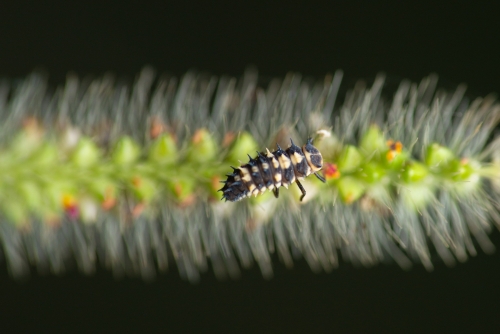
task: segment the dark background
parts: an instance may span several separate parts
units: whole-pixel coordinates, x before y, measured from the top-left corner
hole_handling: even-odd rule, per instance
[[[41,3],[10,5],[0,4],[0,77],[16,78],[25,76],[35,69],[46,69],[53,84],[63,84],[67,71],[74,71],[80,75],[100,75],[107,71],[131,78],[146,64],[179,75],[192,68],[218,74],[240,75],[248,64],[255,64],[263,76],[282,76],[290,70],[317,77],[342,68],[348,81],[359,78],[371,78],[380,71],[385,71],[390,78],[419,80],[433,71],[440,75],[442,85],[450,89],[463,82],[468,83],[470,94],[481,95],[500,91],[500,28],[498,7],[490,4],[445,2],[431,3],[348,1],[326,5],[291,2],[227,2],[218,4],[176,1],[169,5],[158,3],[144,4],[138,1],[91,5]],[[356,269],[347,264],[329,274],[313,274],[302,260],[291,270],[287,270],[276,261],[275,279],[269,281],[263,280],[257,268],[245,271],[241,280],[218,282],[211,273],[205,274],[197,286],[179,279],[175,268],[152,283],[145,283],[139,279],[114,280],[109,272],[100,270],[92,278],[73,272],[61,277],[36,275],[24,282],[12,281],[3,266],[0,275],[0,332],[53,328],[75,332],[169,331],[278,332],[428,332],[497,332],[500,327],[498,304],[500,300],[500,255],[487,256],[482,254],[451,270],[438,263],[433,273],[428,273],[418,266],[406,273],[395,266],[382,266],[372,269]],[[500,246],[500,237],[495,233],[492,238]]]

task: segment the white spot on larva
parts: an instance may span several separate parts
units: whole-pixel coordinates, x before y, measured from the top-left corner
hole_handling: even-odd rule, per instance
[[[272,158],[275,156],[268,150],[270,149],[266,148],[266,155],[268,158]]]
[[[253,166],[252,168],[252,172],[254,173],[258,173],[259,171],[258,167],[257,166]]]
[[[241,181],[241,177],[237,175],[235,176],[234,177],[235,181]]]
[[[274,176],[274,180],[277,184],[277,182],[281,182],[282,178],[282,177],[281,173],[275,173]]]
[[[300,164],[302,162],[303,158],[304,157],[300,154],[296,152],[295,151],[291,157],[292,161],[292,163],[295,165]]]
[[[277,159],[273,156],[272,160],[273,166],[276,170],[278,167],[279,169],[280,165]]]
[[[256,188],[255,184],[251,183],[249,184],[247,184],[247,186],[250,192],[253,192]]]
[[[269,164],[267,163],[262,163],[262,168],[265,172],[266,171],[269,169]]]
[[[242,180],[247,183],[252,182],[252,179],[250,174],[246,168],[240,168],[242,175],[243,173],[242,178]]]
[[[289,158],[284,155],[281,155],[279,158],[279,162],[283,170],[284,169],[288,169],[290,166],[291,162]]]

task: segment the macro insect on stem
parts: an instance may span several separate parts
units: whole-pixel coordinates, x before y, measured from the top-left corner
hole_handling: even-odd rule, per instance
[[[318,173],[323,165],[323,159],[321,154],[318,149],[313,146],[312,141],[310,137],[302,148],[295,145],[291,138],[291,145],[284,151],[277,143],[277,150],[271,152],[266,148],[266,153],[257,152],[257,156],[253,158],[249,155],[249,162],[237,168],[230,166],[234,169],[232,174],[227,174],[227,181],[220,181],[225,184],[219,191],[223,192],[223,200],[234,202],[253,195],[256,196],[263,193],[268,190],[272,190],[277,199],[279,196],[279,189],[282,185],[287,188],[295,181],[302,193],[300,201],[306,196],[306,191],[299,180],[303,179],[313,173],[320,181],[325,182],[325,178]]]

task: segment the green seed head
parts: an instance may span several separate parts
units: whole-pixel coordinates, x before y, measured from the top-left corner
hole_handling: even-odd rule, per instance
[[[341,173],[348,173],[356,171],[360,166],[361,162],[363,161],[363,157],[357,148],[350,145],[346,145],[343,149],[338,160],[337,165]]]
[[[173,136],[167,133],[164,133],[154,140],[150,147],[149,152],[148,159],[150,161],[162,164],[172,164],[178,160],[178,152],[176,144]]]
[[[132,138],[128,137],[122,137],[118,142],[115,147],[114,151],[112,153],[112,160],[115,164],[119,166],[123,166],[131,164],[136,161],[139,157],[141,152],[139,146]]]

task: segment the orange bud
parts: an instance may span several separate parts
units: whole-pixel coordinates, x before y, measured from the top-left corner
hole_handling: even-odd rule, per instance
[[[389,148],[389,150],[386,155],[386,159],[390,162],[400,153],[402,152],[403,144],[399,141],[396,142],[390,139],[386,143]]]

